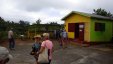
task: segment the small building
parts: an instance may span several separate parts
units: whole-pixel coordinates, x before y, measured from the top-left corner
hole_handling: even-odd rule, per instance
[[[85,42],[108,42],[112,39],[113,29],[113,18],[101,16],[99,15],[86,13],[74,11],[72,11],[72,12],[68,14],[68,15],[61,19],[66,22],[64,24],[66,30],[68,33],[68,38],[77,40]]]

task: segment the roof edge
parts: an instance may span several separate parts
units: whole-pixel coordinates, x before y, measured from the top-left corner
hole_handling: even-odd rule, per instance
[[[66,18],[73,13],[73,11],[71,12],[62,18],[61,20],[65,20],[65,18]]]
[[[82,15],[88,17],[92,17],[90,16],[85,14],[81,14],[84,12],[72,11],[71,12],[62,18],[61,20],[65,20],[69,15],[73,14],[77,14]]]
[[[61,20],[65,20],[66,18],[72,14],[77,14],[88,17],[97,18],[110,20],[113,20],[113,18],[103,16],[99,15],[95,15],[88,13],[81,12],[75,11],[71,11],[71,12],[62,18]]]

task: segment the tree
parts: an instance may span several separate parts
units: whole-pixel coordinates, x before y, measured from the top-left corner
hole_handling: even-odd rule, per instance
[[[5,21],[1,16],[0,18],[0,22],[3,21],[1,22]]]
[[[0,18],[0,31],[5,31],[7,27],[5,20],[1,17]]]
[[[17,32],[19,29],[19,32],[22,34],[26,34],[24,33],[28,30],[29,22],[21,20],[20,20],[18,24],[18,27],[16,27],[17,29],[16,28]],[[22,32],[20,32],[20,31],[21,31]]]
[[[56,22],[50,22],[50,25],[58,25],[58,23]]]
[[[99,8],[97,9],[92,10],[94,11],[94,15],[95,14],[108,17],[113,17],[113,14],[109,13],[111,12],[108,12],[104,9]]]
[[[39,18],[36,22],[36,24],[40,24],[41,20]]]

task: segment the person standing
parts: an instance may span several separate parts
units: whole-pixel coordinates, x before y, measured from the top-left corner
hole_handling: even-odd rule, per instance
[[[15,48],[15,43],[14,38],[14,34],[12,30],[14,28],[11,28],[8,32],[9,45],[9,49],[12,50],[16,49]]]
[[[33,55],[35,59],[37,64],[39,64],[38,61],[38,56],[40,55],[35,54],[40,50],[41,44],[40,40],[41,42],[41,35],[36,35],[35,37],[34,35],[35,41],[35,42],[32,46],[31,56],[32,55]]]
[[[63,30],[62,34],[61,32],[62,38],[62,44],[63,48],[67,47],[68,37],[68,32],[67,34],[66,30]]]
[[[62,41],[61,36],[62,30],[60,30],[62,29],[58,30],[58,37],[59,45],[62,46]]]
[[[37,52],[37,54],[41,54],[44,50],[46,48],[48,49],[48,53],[49,59],[48,57],[49,61],[49,62],[45,64],[50,64],[52,59],[53,46],[52,40],[51,42],[49,39],[49,33],[45,33],[43,34],[44,40],[41,45],[41,48],[39,52]]]
[[[58,31],[54,30],[54,36],[56,40],[57,36],[57,34],[56,36],[57,32]]]

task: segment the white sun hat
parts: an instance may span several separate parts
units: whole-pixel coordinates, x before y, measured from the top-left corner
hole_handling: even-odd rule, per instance
[[[49,33],[43,33],[44,38],[45,37],[49,37]]]
[[[37,34],[38,35],[34,36],[34,38],[38,37],[41,38],[41,35]]]

